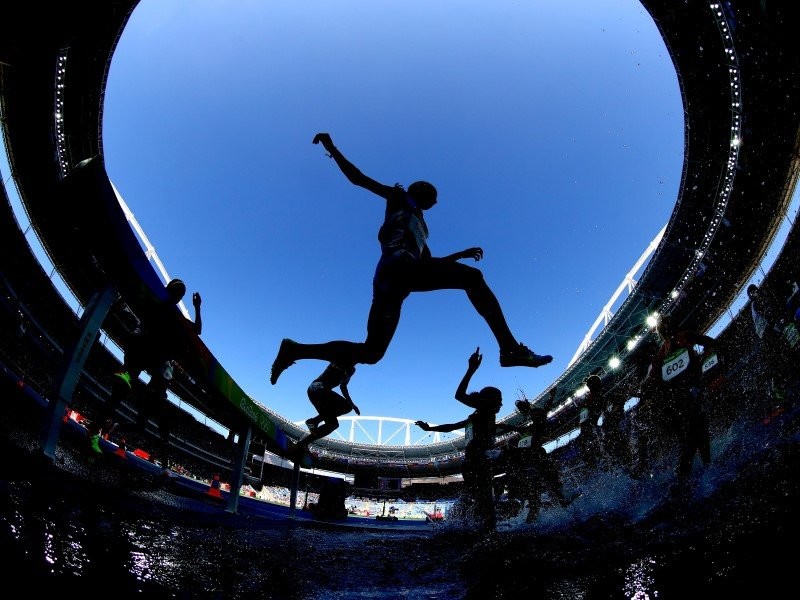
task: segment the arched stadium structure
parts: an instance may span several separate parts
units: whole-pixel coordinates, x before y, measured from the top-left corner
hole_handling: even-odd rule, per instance
[[[664,234],[635,286],[594,340],[553,383],[563,390],[578,390],[589,373],[601,374],[613,388],[639,376],[653,341],[645,318],[655,312],[670,313],[685,326],[705,331],[724,313],[756,270],[788,208],[799,172],[800,74],[789,3],[755,0],[728,3],[664,0],[640,0],[662,34],[678,75],[685,115],[684,163],[679,194]],[[84,307],[109,287],[119,291],[134,309],[158,296],[158,275],[115,236],[124,213],[109,201],[110,186],[103,167],[102,113],[106,79],[115,46],[139,0],[101,0],[78,3],[15,3],[4,8],[0,22],[0,107],[11,178],[4,174],[0,265],[5,311],[26,313],[38,352],[38,366],[28,370],[25,382],[47,396],[53,388],[62,355],[79,334],[81,323],[44,272],[14,216],[5,186],[14,185],[37,236],[71,291]],[[287,441],[301,437],[306,430],[246,397],[202,341],[187,339],[187,357],[172,384],[172,391],[184,401],[245,439],[243,454],[259,454],[264,450],[284,456]],[[337,472],[398,477],[441,476],[460,472],[464,438],[426,444],[362,444],[330,437],[317,442],[315,466]],[[99,406],[107,395],[101,376],[118,359],[97,343],[87,359],[76,393]],[[797,233],[795,224],[776,268],[796,273]],[[555,415],[561,435],[575,428],[579,419],[575,403],[567,403]],[[123,320],[112,310],[102,325],[112,340],[123,340]],[[607,366],[610,356],[621,357],[623,366],[613,371]]]

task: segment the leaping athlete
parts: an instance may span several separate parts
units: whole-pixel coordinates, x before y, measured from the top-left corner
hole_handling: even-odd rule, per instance
[[[536,354],[516,339],[510,330],[498,301],[479,269],[457,262],[469,258],[479,262],[483,257],[483,249],[475,246],[444,257],[433,257],[427,244],[428,232],[423,213],[437,203],[437,189],[425,180],[411,183],[406,191],[399,183],[393,186],[380,183],[363,174],[337,149],[328,133],[318,133],[313,140],[314,144],[321,144],[350,182],[386,200],[385,218],[378,235],[382,253],[373,278],[373,298],[367,325],[367,336],[365,342],[335,341],[318,344],[303,344],[287,338],[283,340],[271,369],[270,382],[275,384],[283,371],[299,359],[316,359],[338,364],[375,364],[383,357],[397,328],[403,303],[410,293],[447,289],[465,290],[470,301],[489,326],[499,345],[501,366],[539,367],[552,362],[552,356]]]

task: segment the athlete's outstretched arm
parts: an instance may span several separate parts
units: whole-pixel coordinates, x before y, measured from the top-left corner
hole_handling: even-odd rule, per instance
[[[449,432],[465,428],[469,421],[470,420],[466,419],[456,423],[433,426],[424,421],[416,421],[415,424],[425,431],[442,432]]]
[[[337,165],[350,182],[358,186],[366,189],[386,199],[394,187],[385,185],[365,175],[343,155],[333,143],[329,133],[319,133],[314,136],[313,143],[316,144],[321,143],[330,156],[333,158]]]

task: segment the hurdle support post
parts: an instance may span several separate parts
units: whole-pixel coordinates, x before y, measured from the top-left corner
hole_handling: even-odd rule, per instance
[[[56,449],[61,432],[66,407],[71,400],[87,357],[96,339],[101,326],[107,315],[116,296],[116,287],[109,285],[104,289],[95,293],[86,307],[80,321],[78,336],[64,354],[60,370],[54,382],[54,389],[48,404],[40,441],[40,447],[45,457],[54,460]]]
[[[298,493],[300,469],[300,460],[296,460],[294,463],[291,492],[290,495],[290,507],[289,518],[295,518],[296,512],[296,505]]]

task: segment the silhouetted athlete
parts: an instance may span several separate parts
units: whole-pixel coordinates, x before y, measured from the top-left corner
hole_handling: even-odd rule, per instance
[[[480,270],[456,261],[469,258],[478,261],[483,257],[483,249],[474,247],[443,257],[433,257],[427,244],[428,232],[423,213],[437,202],[437,191],[433,185],[424,181],[415,181],[406,190],[399,184],[388,186],[367,177],[341,154],[328,133],[318,133],[312,143],[321,143],[350,182],[379,196],[386,201],[385,218],[378,235],[382,253],[373,278],[373,298],[367,325],[367,336],[365,342],[335,341],[319,344],[302,344],[287,338],[283,340],[272,366],[270,381],[274,385],[282,372],[299,359],[317,359],[340,364],[375,364],[383,357],[397,328],[403,303],[410,293],[447,289],[463,289],[470,301],[489,326],[499,345],[501,367],[518,366],[537,367],[550,363],[553,356],[536,354],[515,339],[508,326],[498,300],[486,283]]]
[[[166,286],[167,297],[158,301],[138,315],[139,327],[125,344],[122,370],[113,374],[109,404],[106,409],[107,417],[104,433],[110,433],[117,430],[116,411],[124,399],[133,394],[137,401],[137,423],[135,428],[144,433],[150,413],[161,411],[159,426],[163,450],[166,454],[169,448],[169,421],[165,407],[167,396],[168,381],[172,376],[173,360],[179,355],[181,350],[176,341],[180,339],[181,330],[187,327],[199,336],[202,332],[201,297],[197,291],[192,294],[195,317],[193,322],[182,315],[176,306],[186,294],[186,285],[181,279],[172,279]],[[150,374],[150,380],[142,390],[139,376],[144,370]]]
[[[604,410],[604,387],[601,378],[595,374],[591,374],[584,381],[588,391],[584,397],[580,418],[580,432],[577,442],[582,460],[588,469],[594,470],[598,463],[602,449],[601,433],[598,424],[599,419]]]
[[[679,457],[676,472],[678,489],[685,487],[691,472],[693,461],[697,453],[706,467],[711,463],[709,420],[703,406],[704,394],[701,382],[703,357],[695,348],[702,345],[704,355],[720,345],[714,338],[693,330],[679,329],[671,315],[662,315],[657,323],[656,330],[663,343],[653,358],[642,385],[648,385],[651,380],[657,381],[668,395],[667,400],[671,403],[674,422],[677,432],[679,447]]]
[[[535,522],[542,505],[542,494],[547,492],[565,508],[573,500],[565,494],[558,466],[552,456],[543,447],[550,429],[547,414],[556,399],[557,387],[552,387],[548,399],[543,406],[538,406],[525,399],[520,399],[515,402],[516,409],[527,420],[521,425],[497,424],[498,433],[514,431],[521,435],[516,447],[509,447],[507,451],[507,474],[506,483],[509,499],[516,502],[521,511],[527,500],[528,512],[525,523]]]
[[[320,375],[309,385],[307,392],[309,399],[318,412],[316,416],[310,418],[305,421],[310,433],[300,440],[293,449],[293,453],[301,453],[306,450],[311,443],[328,435],[339,427],[338,417],[353,411],[360,416],[360,411],[350,396],[348,386],[350,380],[355,371],[355,367],[342,368],[337,365],[330,363]],[[341,394],[334,391],[335,387],[339,387]]]
[[[469,506],[481,530],[494,530],[496,525],[492,473],[493,448],[497,431],[496,416],[502,406],[502,393],[498,388],[491,386],[484,387],[479,391],[468,392],[469,382],[483,361],[478,347],[468,360],[468,367],[457,388],[455,395],[456,400],[473,409],[473,413],[460,422],[430,426],[425,420],[415,422],[423,431],[436,432],[449,432],[464,428],[466,444],[463,464],[464,498]]]

